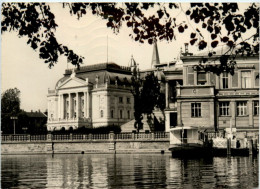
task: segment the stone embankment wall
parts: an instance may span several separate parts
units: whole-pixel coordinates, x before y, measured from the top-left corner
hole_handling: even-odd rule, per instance
[[[40,139],[42,140],[32,140],[32,137],[28,135],[27,137],[21,137],[18,139],[13,136],[8,138],[2,136],[1,153],[2,155],[7,154],[28,154],[69,153],[158,153],[171,152],[168,150],[169,146],[169,138],[168,133],[160,134],[149,133],[135,134],[130,133],[130,134],[117,135],[113,134],[90,136],[77,136],[73,135],[61,136],[47,136]],[[22,138],[24,140],[19,140]]]

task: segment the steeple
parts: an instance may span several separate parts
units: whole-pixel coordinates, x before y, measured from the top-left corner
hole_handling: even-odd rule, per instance
[[[154,40],[154,44],[152,58],[151,67],[154,68],[155,68],[155,65],[160,64],[159,54],[158,51],[157,44],[156,40]]]

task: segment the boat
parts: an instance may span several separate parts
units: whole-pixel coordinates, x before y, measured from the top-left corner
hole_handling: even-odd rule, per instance
[[[175,127],[170,129],[170,145],[169,149],[172,153],[172,157],[187,157],[187,158],[203,156],[208,156],[210,151],[205,140],[206,140],[204,133],[199,131],[199,127],[187,126],[177,126]]]

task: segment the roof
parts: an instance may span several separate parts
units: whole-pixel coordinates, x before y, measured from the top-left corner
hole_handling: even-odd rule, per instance
[[[80,67],[80,69],[74,68],[76,69],[66,69],[65,72],[64,77],[59,80],[56,84],[55,89],[61,83],[68,79],[74,71],[75,73],[75,77],[85,81],[87,77],[90,84],[105,84],[107,81],[109,84],[113,84],[117,83],[119,85],[126,85],[130,83],[131,83],[131,72],[130,67],[120,66],[112,62],[108,63],[104,63],[86,66]]]
[[[43,113],[39,111],[37,112],[38,111],[34,112],[26,112],[26,114],[28,117],[35,118],[46,118],[47,116]]]

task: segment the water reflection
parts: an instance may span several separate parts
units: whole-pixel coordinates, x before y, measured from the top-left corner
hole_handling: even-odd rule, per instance
[[[80,154],[76,155],[44,155],[14,156],[8,155],[2,156],[2,175],[2,188],[100,188],[208,188],[249,188],[258,187],[258,158],[246,157],[232,157],[230,158],[218,157],[206,159],[186,159],[184,160],[172,158],[168,155],[144,154]]]

